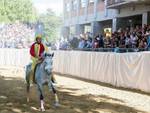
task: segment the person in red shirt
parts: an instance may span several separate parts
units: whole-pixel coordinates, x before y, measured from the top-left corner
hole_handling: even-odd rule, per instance
[[[45,51],[47,54],[48,50],[47,46],[45,46],[42,42],[42,36],[41,35],[37,35],[35,41],[32,45],[30,49],[30,53],[32,62],[31,71],[32,81],[35,82],[34,73],[35,68],[38,63],[42,62],[44,53]],[[54,77],[52,73],[52,77],[50,78],[52,78],[52,82],[56,82]]]

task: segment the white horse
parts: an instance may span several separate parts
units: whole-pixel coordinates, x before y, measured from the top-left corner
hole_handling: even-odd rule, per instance
[[[51,92],[51,90],[52,90],[55,96],[55,106],[59,106],[59,101],[56,90],[51,80],[52,68],[53,61],[52,59],[54,55],[54,52],[53,54],[49,54],[45,53],[44,56],[44,60],[36,66],[35,75],[35,80],[38,90],[40,101],[40,105],[41,105],[40,107],[41,111],[45,111],[44,104],[43,88],[43,85],[47,84]],[[26,74],[27,90],[27,100],[29,103],[29,96],[30,88],[30,84],[31,68],[31,64],[29,64],[28,66],[27,64],[26,70]]]

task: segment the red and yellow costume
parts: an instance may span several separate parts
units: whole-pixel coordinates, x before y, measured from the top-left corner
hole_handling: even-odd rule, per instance
[[[45,50],[45,48],[43,44],[41,43],[42,44],[35,43],[33,44],[32,45],[30,49],[30,53],[32,57],[37,58],[41,57]]]
[[[33,43],[30,49],[30,53],[32,62],[31,73],[32,80],[34,81],[34,70],[36,65],[41,62],[42,56],[44,53],[45,51],[47,54],[48,50],[48,47],[40,42],[39,44],[37,41],[35,43]],[[40,35],[39,34],[36,38],[36,41],[38,37],[39,38],[41,39],[43,37]],[[53,81],[55,81],[55,79],[52,73],[52,77],[51,75]]]
[[[32,62],[31,73],[32,76],[34,76],[34,70],[36,65],[41,62],[42,55],[44,52],[48,52],[48,48],[45,46],[43,46],[45,45],[40,42],[41,43],[37,43],[37,41],[34,43],[33,43],[30,49],[30,53]],[[43,37],[41,35],[37,35],[39,36],[36,36],[36,41],[38,37],[39,38],[41,39]]]

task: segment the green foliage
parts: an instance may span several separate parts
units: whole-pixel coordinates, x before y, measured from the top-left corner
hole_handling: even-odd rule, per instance
[[[31,0],[0,0],[0,22],[6,22],[6,23],[10,22],[14,22],[18,20],[18,21],[27,22],[32,22],[36,21],[36,11],[33,6],[33,4]]]
[[[37,14],[36,10],[33,5],[32,0],[0,0],[0,22],[9,23],[13,23],[17,21],[24,22],[29,22],[36,23],[37,21],[38,20],[44,24],[44,31],[45,37],[47,37],[49,42],[57,38],[60,31],[60,27],[62,23],[61,20],[61,18],[55,15],[56,14],[49,9],[46,14],[40,14],[42,15]]]
[[[45,37],[49,38],[48,39],[48,42],[53,41],[60,36],[58,36],[58,35],[60,31],[60,27],[62,23],[61,18],[61,17],[55,15],[55,14],[52,10],[48,9],[46,14],[43,14],[39,16],[39,21],[43,23],[44,25],[44,31]]]

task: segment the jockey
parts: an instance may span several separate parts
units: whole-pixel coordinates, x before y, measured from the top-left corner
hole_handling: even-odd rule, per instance
[[[43,56],[44,52],[48,52],[48,47],[42,43],[42,35],[37,35],[35,39],[35,41],[32,45],[30,49],[30,53],[32,62],[31,71],[32,74],[31,74],[33,82],[35,82],[34,77],[35,76],[34,73],[35,68],[38,63],[42,62],[43,58]],[[52,75],[52,82],[55,82],[53,74]]]

